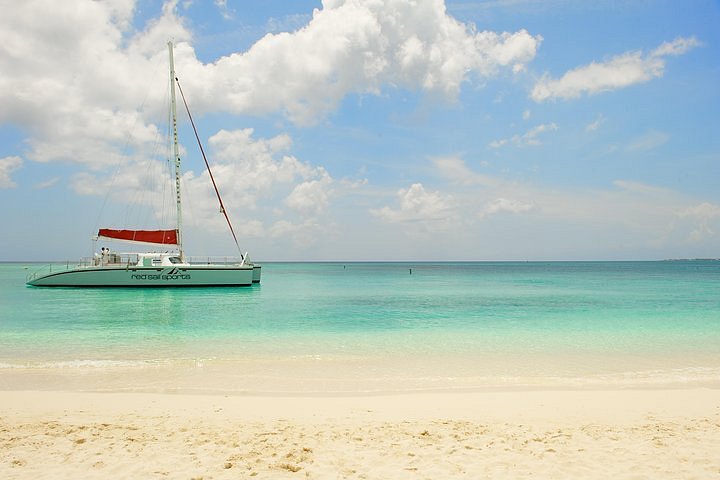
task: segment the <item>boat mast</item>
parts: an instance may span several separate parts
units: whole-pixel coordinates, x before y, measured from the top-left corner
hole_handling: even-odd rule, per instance
[[[176,78],[174,67],[173,48],[173,44],[170,40],[168,43],[169,56],[171,92],[171,110],[173,137],[173,153],[175,161],[175,182],[177,217],[177,242],[181,261],[185,261],[182,243],[182,220],[180,175],[181,165],[179,151],[177,126],[175,86]]]

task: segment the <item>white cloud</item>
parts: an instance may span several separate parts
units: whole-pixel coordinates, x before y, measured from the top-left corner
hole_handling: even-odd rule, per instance
[[[462,218],[469,219],[475,217],[482,219],[499,213],[524,213],[535,209],[535,205],[522,191],[517,184],[511,183],[486,175],[482,175],[470,169],[460,157],[443,157],[432,160],[437,171],[441,176],[450,180],[454,185],[462,187],[457,192],[456,204],[463,213]],[[524,198],[523,200],[509,198],[511,197]],[[469,189],[463,192],[463,186]],[[480,185],[483,189],[477,189]]]
[[[596,119],[596,120],[590,123],[585,126],[585,130],[586,132],[590,132],[597,131],[601,125],[605,122],[606,118],[602,115],[599,115]]]
[[[624,239],[620,242],[625,249],[630,244],[636,244],[645,249],[658,248],[669,245],[677,246],[687,242],[697,243],[711,240],[720,226],[720,206],[707,202],[697,203],[697,199],[666,188],[628,180],[617,180],[613,183],[618,189],[596,189],[584,191],[573,191],[537,192],[537,208],[546,219],[556,218],[574,225],[576,229],[592,227],[604,232],[608,236],[613,235]]]
[[[157,128],[148,120],[160,111],[164,96],[161,88],[148,92],[148,79],[155,78],[159,87],[166,83],[167,67],[157,68],[167,64],[166,39],[189,40],[190,35],[174,12],[174,2],[168,2],[164,7],[162,16],[150,22],[145,30],[131,36],[130,27],[134,6],[133,1],[92,2],[81,0],[69,0],[65,2],[25,1],[4,9],[0,21],[0,70],[6,73],[0,79],[0,123],[10,123],[23,127],[29,134],[27,159],[44,162],[58,160],[84,164],[96,168],[127,160],[128,152],[151,149],[157,135]]]
[[[23,162],[21,158],[16,156],[10,156],[8,157],[0,158],[0,189],[12,188],[16,186],[15,182],[11,178],[11,173],[20,168]]]
[[[479,216],[481,218],[500,213],[514,213],[512,214],[524,213],[533,210],[534,204],[526,203],[520,201],[503,198],[498,198],[488,203],[480,213]]]
[[[127,203],[138,203],[148,205],[155,205],[165,199],[156,199],[147,194],[154,192],[161,192],[170,185],[170,176],[165,166],[161,161],[147,161],[134,163],[133,168],[124,171],[120,174],[115,174],[108,176],[98,173],[81,172],[72,176],[70,183],[73,190],[77,193],[83,195],[93,195],[102,196],[109,195],[119,201]]]
[[[303,182],[297,185],[287,197],[285,201],[286,205],[298,212],[304,215],[316,215],[322,213],[327,208],[329,197],[331,193],[328,188],[333,180],[326,174],[320,179],[311,180]]]
[[[329,113],[349,93],[379,93],[384,86],[417,89],[454,99],[471,75],[483,77],[494,75],[501,69],[518,67],[532,60],[542,39],[523,30],[513,33],[480,32],[448,15],[443,1],[380,0],[371,2],[358,0],[326,1],[302,29],[266,35],[247,51],[235,53],[207,65],[199,61],[191,45],[193,35],[177,11],[177,1],[166,1],[159,17],[150,20],[141,31],[132,30],[135,3],[131,0],[104,2],[69,0],[62,2],[22,1],[5,10],[0,19],[0,70],[5,73],[0,79],[0,122],[19,125],[29,133],[27,159],[44,162],[57,161],[79,163],[93,169],[145,159],[155,148],[166,103],[162,86],[166,84],[167,39],[174,39],[176,68],[196,115],[213,110],[249,114],[284,114],[297,123],[309,124]],[[216,0],[216,6],[225,12],[228,2]]]
[[[219,11],[223,18],[227,20],[232,18],[232,14],[230,13],[228,9],[227,0],[214,0],[214,2]]]
[[[272,237],[281,237],[293,232],[299,228],[291,222],[286,220],[280,220],[275,222],[268,231],[268,234]]]
[[[386,206],[379,209],[372,209],[371,213],[385,221],[391,223],[448,221],[452,216],[451,211],[455,205],[452,195],[443,194],[437,191],[432,192],[426,191],[421,183],[415,183],[406,189],[401,189],[396,193],[400,206],[395,209]]]
[[[659,187],[654,186],[639,182],[626,180],[615,180],[612,184],[620,189],[629,192],[645,194],[651,194],[655,195],[660,194],[665,194],[669,193],[669,190]]]
[[[492,186],[496,184],[496,181],[490,177],[483,175],[477,173],[468,168],[462,159],[456,156],[448,156],[444,157],[438,157],[431,160],[440,175],[456,184],[467,185],[481,185]]]
[[[720,217],[720,206],[712,204],[708,202],[703,202],[702,204],[694,205],[684,210],[680,215],[683,216],[693,216],[705,218],[709,218]]]
[[[611,258],[613,250],[631,252],[639,258],[665,258],[661,252],[684,246],[700,251],[714,251],[713,243],[720,231],[720,206],[715,202],[707,201],[663,187],[631,180],[618,179],[606,188],[580,188],[551,186],[515,181],[482,174],[482,183],[462,182],[463,178],[473,179],[478,173],[459,157],[450,157],[452,161],[432,161],[438,174],[452,182],[453,201],[452,216],[463,221],[445,224],[442,239],[463,238],[484,238],[488,245],[492,244],[501,257],[507,259],[508,249],[513,249],[513,258],[521,258],[524,254],[536,259],[545,247],[555,259],[560,251],[569,258],[588,258],[601,250]],[[399,216],[401,208],[386,212]],[[472,251],[472,245],[464,244],[465,251]],[[527,238],[534,238],[537,242],[527,242]]]
[[[500,139],[490,142],[489,146],[492,148],[499,148],[511,143],[517,146],[523,147],[524,146],[539,146],[541,143],[537,136],[546,132],[558,130],[558,126],[552,122],[550,123],[537,125],[522,135],[515,135],[508,139]]]
[[[651,52],[651,56],[659,57],[669,55],[677,56],[685,53],[693,48],[700,46],[702,44],[695,37],[685,38],[679,37],[670,42],[665,42]]]
[[[522,115],[523,120],[529,120],[531,116],[531,111],[529,110],[525,110]]]
[[[43,189],[48,188],[55,185],[60,179],[60,177],[54,177],[50,179],[45,181],[36,183],[33,187],[33,188],[38,189]]]
[[[531,98],[537,102],[558,98],[567,99],[577,98],[584,94],[594,94],[626,87],[660,77],[664,74],[665,62],[664,57],[670,55],[680,55],[701,44],[692,36],[691,38],[679,38],[671,42],[665,42],[645,56],[641,51],[627,52],[600,63],[593,62],[588,65],[578,67],[567,72],[560,79],[553,79],[547,74],[538,81],[531,92]]]
[[[631,142],[625,149],[626,151],[631,152],[646,151],[654,149],[666,143],[669,139],[670,135],[664,132],[660,132],[651,130]]]
[[[271,197],[280,188],[289,188],[293,190],[303,184],[298,192],[291,193],[288,205],[299,210],[308,210],[305,201],[308,195],[315,194],[319,209],[328,199],[319,193],[330,187],[333,180],[324,168],[312,166],[309,162],[300,162],[296,157],[287,154],[292,144],[290,136],[283,134],[267,139],[253,139],[253,129],[243,129],[232,131],[222,130],[210,138],[208,143],[212,148],[217,166],[212,165],[217,179],[225,177],[224,183],[231,185],[235,195],[241,195],[234,200],[247,208],[254,209],[260,199]],[[209,182],[205,172],[202,181]]]
[[[714,237],[716,233],[711,222],[715,219],[720,219],[720,205],[712,204],[708,202],[704,202],[699,204],[691,206],[679,212],[678,216],[682,218],[689,218],[693,220],[694,226],[689,233],[689,239],[694,242],[699,242]]]
[[[234,224],[243,224],[243,237],[260,236],[266,233],[278,235],[287,230],[282,225],[300,225],[303,231],[315,224],[304,217],[317,217],[325,213],[336,182],[325,169],[300,160],[289,154],[292,143],[291,137],[284,134],[269,138],[254,138],[253,128],[232,131],[222,130],[208,140],[211,167],[226,209]],[[83,172],[73,175],[72,186],[77,193],[85,195],[106,195],[108,191],[115,203],[152,206],[157,218],[174,213],[167,206],[174,208],[173,190],[174,186],[166,166],[162,161],[137,161],[131,169],[124,169],[120,175],[105,176]],[[203,168],[197,173],[186,166],[182,179],[184,225],[212,231],[223,231],[227,228],[207,170]],[[283,217],[276,226],[267,231],[258,219],[270,216],[273,212]],[[292,237],[304,238],[304,234],[292,229]],[[291,212],[277,210],[276,205],[286,205]]]
[[[236,53],[202,68],[203,72],[194,83],[205,95],[201,103],[235,112],[252,113],[283,112],[296,123],[309,124],[332,111],[347,93],[377,93],[385,85],[435,92],[453,100],[459,92],[461,85],[471,73],[481,76],[492,76],[505,67],[513,68],[533,60],[541,39],[523,30],[513,33],[479,32],[447,15],[443,1],[409,2],[405,0],[388,0],[369,2],[358,0],[326,1],[322,10],[315,10],[312,20],[303,28],[293,33],[268,34],[245,53]]]
[[[268,228],[267,235],[272,239],[276,239],[289,238],[296,248],[306,248],[316,244],[329,235],[326,228],[310,218],[300,222],[293,222],[286,220],[281,220],[276,222]]]
[[[255,226],[252,230],[244,230],[243,237],[268,235],[274,238],[284,235],[290,236],[297,245],[311,245],[312,231],[318,232],[318,219],[325,215],[336,184],[334,180],[323,167],[315,166],[308,162],[301,161],[289,153],[292,146],[292,140],[288,135],[282,134],[268,138],[255,138],[253,129],[222,130],[209,139],[211,167],[225,205],[233,223],[245,225],[248,221]],[[197,175],[189,171],[184,180],[186,195],[194,210],[190,225],[222,232],[225,227],[223,222],[218,222],[218,204],[206,169]],[[273,225],[266,228],[258,219],[266,219],[272,216],[279,217]],[[277,208],[284,205],[288,208]]]
[[[367,178],[364,178],[356,180],[352,180],[348,178],[344,178],[340,180],[340,184],[344,187],[349,190],[354,190],[364,186],[368,185],[369,181]]]

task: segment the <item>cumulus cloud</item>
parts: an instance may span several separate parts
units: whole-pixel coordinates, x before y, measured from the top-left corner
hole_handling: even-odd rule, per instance
[[[10,156],[8,157],[0,158],[0,189],[12,188],[16,186],[15,182],[11,178],[11,173],[20,168],[23,162],[21,158],[16,156]]]
[[[640,51],[627,52],[612,58],[604,62],[595,62],[570,70],[557,80],[546,74],[535,85],[530,95],[532,99],[538,102],[557,98],[566,99],[578,98],[584,94],[595,94],[627,87],[633,85],[647,82],[664,74],[665,64],[665,57],[680,55],[701,44],[695,37],[685,38],[680,37],[670,42],[665,42],[649,53],[645,55]]]
[[[14,123],[29,132],[27,159],[44,162],[57,161],[80,163],[96,170],[146,155],[154,150],[166,106],[166,93],[160,86],[166,83],[167,38],[175,40],[176,67],[196,113],[223,111],[247,114],[281,114],[300,124],[310,124],[330,113],[348,93],[378,94],[386,86],[419,90],[454,99],[463,83],[472,77],[489,77],[506,68],[514,71],[534,58],[542,39],[523,30],[512,33],[481,31],[448,15],[443,0],[380,0],[372,2],[357,0],[326,0],[302,29],[265,35],[246,52],[238,52],[206,64],[198,60],[192,45],[192,33],[177,8],[177,0],[164,3],[161,15],[150,20],[141,31],[132,28],[135,3],[131,0],[104,2],[77,0],[58,2],[31,0],[6,8],[0,19],[0,70],[7,73],[0,78],[0,122]],[[224,0],[215,3],[223,12],[228,6]]]
[[[283,115],[299,125],[313,124],[337,107],[347,94],[379,94],[385,89],[410,89],[454,100],[465,82],[506,72],[521,72],[525,64],[533,60],[543,38],[521,30],[514,32],[481,31],[448,15],[442,0],[328,0],[293,31],[268,33],[245,52],[237,52],[207,64],[199,60],[193,48],[193,34],[182,14],[182,5],[177,0],[165,1],[161,13],[137,30],[133,25],[136,4],[132,0],[55,2],[32,0],[8,7],[0,18],[0,71],[12,73],[0,76],[0,122],[15,124],[26,133],[27,159],[39,162],[63,162],[81,164],[81,170],[70,178],[71,187],[80,194],[103,195],[113,186],[112,197],[155,206],[148,191],[171,190],[164,161],[159,159],[167,107],[167,38],[175,42],[175,67],[196,115],[219,112]],[[364,182],[336,182],[324,168],[301,161],[290,154],[291,140],[286,134],[258,140],[251,130],[220,130],[207,141],[213,153],[213,170],[227,204],[243,206],[235,215],[253,223],[250,213],[271,204],[273,215],[287,216],[271,227],[254,224],[253,231],[287,232],[290,224],[296,233],[313,228],[311,219],[327,212],[336,189],[359,190]],[[218,211],[206,170],[186,170],[183,176],[185,200],[192,204],[196,221]],[[412,185],[401,203],[402,218],[411,218],[411,212],[426,217],[439,213],[450,198]],[[8,161],[3,171],[3,186],[11,185]],[[230,15],[227,1],[217,0],[215,6]],[[123,173],[113,178],[109,172],[121,165]]]
[[[488,203],[480,213],[478,217],[482,218],[499,213],[511,213],[515,214],[527,212],[533,210],[534,204],[526,203],[520,201],[503,198],[498,198]]]
[[[265,240],[280,242],[288,246],[292,245],[292,249],[306,249],[323,242],[333,237],[334,233],[331,228],[311,218],[296,221],[280,220],[275,222],[265,229]]]
[[[694,242],[699,242],[709,238],[714,237],[716,233],[711,222],[716,219],[720,219],[720,205],[712,204],[708,202],[704,202],[699,204],[693,205],[679,212],[678,215],[681,218],[687,218],[692,220],[694,225],[688,235],[690,240]]]
[[[285,204],[296,211],[304,215],[316,215],[321,213],[328,207],[330,192],[328,187],[332,183],[332,179],[326,173],[319,179],[305,181],[295,186],[292,192],[286,197]]]
[[[161,17],[150,22],[145,30],[129,37],[134,6],[133,1],[92,2],[84,0],[69,0],[63,3],[33,0],[5,8],[0,19],[0,71],[6,72],[0,79],[0,121],[17,125],[29,133],[27,159],[44,162],[59,160],[84,164],[96,168],[124,161],[123,147],[131,150],[147,148],[157,139],[157,129],[146,117],[154,117],[163,103],[164,91],[148,92],[147,79],[155,77],[161,87],[167,75],[167,68],[158,69],[158,65],[167,65],[165,43],[167,38],[190,40],[190,35],[174,12],[174,3],[166,3]]]
[[[371,210],[372,214],[388,223],[409,222],[423,222],[446,221],[452,217],[451,211],[455,205],[453,197],[438,191],[426,191],[421,183],[415,183],[406,189],[400,189],[397,193],[399,207],[394,209],[387,206]]]
[[[435,157],[432,162],[440,175],[456,184],[465,185],[481,185],[492,186],[497,184],[496,180],[488,176],[480,174],[471,170],[462,159],[456,156]]]
[[[253,129],[221,130],[208,140],[211,168],[227,211],[234,223],[242,223],[244,237],[287,231],[282,221],[306,230],[314,223],[308,219],[323,214],[329,203],[335,182],[325,169],[300,160],[289,153],[293,142],[288,135],[282,134],[268,138],[255,138]],[[173,182],[170,177],[167,164],[160,161],[135,162],[136,169],[123,170],[122,174],[108,176],[97,173],[81,172],[73,176],[71,184],[75,192],[85,195],[111,195],[114,201],[130,205],[153,206],[157,219],[174,214]],[[181,184],[186,225],[221,232],[226,228],[207,169],[203,168],[197,173],[186,165]],[[299,219],[297,225],[293,223],[294,218],[281,220],[278,227],[267,228],[253,216],[267,217],[272,206],[284,204]],[[282,216],[285,212],[275,210],[272,214]]]
[[[133,168],[118,175],[109,175],[102,173],[79,172],[71,177],[70,185],[74,192],[83,195],[105,196],[109,195],[117,200],[129,203],[136,203],[146,205],[157,205],[156,199],[149,195],[154,192],[161,192],[170,185],[170,176],[165,165],[159,161],[147,160],[143,162],[136,162]]]
[[[605,187],[552,186],[483,174],[476,160],[466,162],[458,155],[430,159],[434,172],[449,182],[452,187],[431,189],[418,183],[390,194],[390,198],[381,200],[371,214],[386,223],[385,237],[397,239],[383,243],[382,247],[394,248],[393,255],[421,255],[424,251],[439,247],[462,252],[465,257],[482,245],[478,259],[541,258],[585,259],[590,258],[613,258],[613,252],[633,252],[624,254],[641,258],[667,258],[668,253],[682,245],[695,252],[713,251],[720,228],[720,211],[717,205],[674,190],[628,179],[620,179]],[[402,241],[412,237],[406,248]]]
[[[268,34],[248,51],[224,57],[206,68],[217,90],[207,92],[208,97],[222,98],[221,107],[236,112],[260,113],[282,111],[294,122],[302,124],[312,123],[336,107],[341,99],[349,93],[378,93],[384,84],[435,92],[452,99],[458,95],[461,85],[471,73],[482,77],[494,75],[502,68],[513,68],[532,61],[542,39],[523,30],[513,33],[477,32],[473,26],[461,23],[446,13],[444,2],[435,0],[413,2],[406,0],[386,0],[371,2],[356,0],[325,0],[322,10],[315,10],[312,20],[303,28],[293,33]]]
[[[446,231],[454,231],[464,238],[473,238],[473,232],[482,232],[494,238],[502,236],[499,232],[483,230],[490,224],[499,224],[523,238],[545,232],[546,226],[572,226],[574,233],[570,236],[549,234],[555,244],[560,245],[568,252],[586,248],[588,253],[600,243],[606,248],[637,248],[637,252],[661,251],[669,246],[686,245],[711,251],[720,229],[720,206],[668,188],[629,179],[618,179],[606,188],[549,187],[545,185],[510,180],[495,176],[481,175],[461,158],[455,156],[432,160],[436,173],[452,182],[453,202],[452,214],[463,221],[448,224]],[[386,209],[389,218],[400,217],[401,208]],[[517,247],[536,255],[528,245],[519,243]],[[500,247],[500,255],[508,253],[506,249]],[[477,174],[483,183],[463,179],[475,180]],[[579,238],[583,239],[584,247],[577,244]]]
[[[463,198],[455,198],[457,205],[466,212],[463,216],[467,219],[474,217],[470,213],[471,209],[475,211],[477,218],[482,219],[500,213],[524,213],[532,210],[536,207],[531,201],[510,199],[509,196],[525,196],[523,192],[519,191],[516,184],[506,182],[488,175],[479,174],[467,166],[462,158],[454,156],[436,158],[432,160],[436,170],[439,175],[449,180],[455,185],[461,188],[455,192]],[[469,190],[462,191],[463,187]],[[477,189],[479,185],[483,189]]]
[[[217,164],[212,167],[218,179],[225,177],[224,183],[232,186],[232,195],[236,195],[235,201],[247,208],[252,209],[256,208],[258,200],[272,196],[281,187],[290,189],[286,203],[292,208],[303,213],[320,212],[327,204],[328,190],[334,181],[323,167],[314,166],[307,162],[303,162],[288,153],[292,143],[288,135],[283,134],[267,139],[255,139],[253,128],[231,131],[222,130],[209,139],[209,144],[213,151],[213,157]],[[199,180],[209,184],[208,174],[204,172]]]
[[[527,146],[537,146],[541,144],[538,136],[546,132],[555,131],[559,128],[555,123],[551,122],[551,123],[537,125],[522,135],[515,135],[510,138],[494,140],[488,145],[492,148],[499,148],[509,144],[513,144],[520,147]]]
[[[312,238],[311,230],[319,228],[317,219],[325,214],[334,190],[335,181],[324,168],[299,159],[290,154],[292,140],[286,133],[267,138],[256,138],[252,128],[235,130],[221,130],[208,140],[211,168],[226,207],[233,223],[250,224],[254,227],[249,230],[243,229],[243,237],[280,236],[287,233],[298,245],[309,245]],[[198,175],[188,171],[183,180],[186,196],[194,210],[190,225],[219,231],[226,228],[218,212],[218,205],[208,172],[203,169]],[[266,219],[274,216],[281,217],[269,226],[257,219]]]
[[[63,3],[34,1],[21,3],[6,11],[0,23],[3,33],[2,71],[13,71],[3,91],[17,93],[4,99],[0,120],[43,117],[42,107],[73,114],[90,104],[99,106],[96,113],[112,113],[114,107],[137,107],[144,98],[146,85],[137,86],[138,79],[148,78],[158,64],[165,65],[165,40],[172,37],[177,44],[176,65],[196,94],[195,102],[201,109],[222,109],[245,113],[284,112],[296,122],[309,122],[329,112],[348,92],[377,92],[384,84],[439,92],[453,98],[470,73],[488,77],[502,68],[525,64],[533,59],[541,39],[523,30],[513,33],[480,32],[446,14],[444,2],[434,0],[326,1],[305,27],[293,32],[269,33],[246,52],[231,54],[210,65],[199,62],[188,42],[193,38],[175,9],[177,1],[164,4],[162,16],[151,21],[146,29],[133,34],[129,29],[134,2],[90,2],[83,0],[70,0]],[[50,99],[63,103],[54,108]],[[156,104],[158,99],[152,97],[147,104]],[[48,115],[53,122],[63,119]]]

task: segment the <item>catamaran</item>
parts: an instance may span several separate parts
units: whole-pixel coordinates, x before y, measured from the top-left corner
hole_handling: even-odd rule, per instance
[[[238,240],[222,201],[219,191],[203,149],[200,140],[174,68],[173,43],[168,41],[170,73],[170,104],[172,125],[176,210],[176,225],[175,229],[153,230],[136,230],[101,228],[95,238],[153,245],[165,251],[159,252],[118,253],[104,247],[87,262],[54,270],[52,265],[30,274],[27,280],[28,285],[40,287],[163,287],[218,286],[248,286],[261,281],[261,267],[250,262],[247,254],[240,250]],[[212,263],[208,260],[202,263],[190,262],[183,248],[180,162],[178,139],[176,107],[176,84],[180,93],[218,199],[222,211],[240,253],[239,261],[233,262]]]

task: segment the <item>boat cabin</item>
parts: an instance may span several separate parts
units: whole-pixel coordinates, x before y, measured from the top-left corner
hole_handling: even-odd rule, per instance
[[[179,256],[175,253],[138,253],[138,259],[137,266],[149,267],[164,266],[175,266],[184,264]]]
[[[158,267],[186,265],[177,252],[167,253],[116,253],[104,248],[101,254],[95,254],[92,263],[95,266],[110,266],[114,265],[123,266]]]

